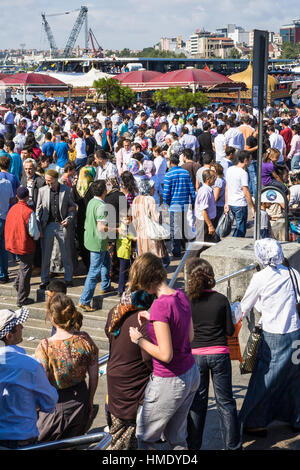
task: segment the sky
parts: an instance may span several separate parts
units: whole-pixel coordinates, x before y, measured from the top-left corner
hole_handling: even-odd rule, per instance
[[[87,2],[75,0],[1,0],[0,31],[0,49],[13,48],[19,48],[21,44],[26,44],[25,48],[48,49],[48,42],[45,34],[42,30],[41,11],[47,14],[61,13],[79,8],[83,4],[89,8],[88,22],[101,46],[105,49],[119,49],[128,48],[137,50],[154,45],[163,37],[173,37],[181,35],[185,41],[198,28],[213,31],[230,23],[242,26],[247,32],[251,29],[261,29],[275,32],[279,32],[280,25],[291,23],[293,19],[299,19],[299,0],[287,0],[285,4],[280,0],[153,0],[149,1],[137,0],[87,0]],[[77,16],[78,12],[47,18],[49,22],[58,47],[63,49],[67,40]],[[76,45],[84,46],[83,28]]]

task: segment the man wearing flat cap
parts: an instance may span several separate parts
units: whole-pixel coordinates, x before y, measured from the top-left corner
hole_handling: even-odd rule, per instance
[[[38,196],[36,211],[37,220],[40,225],[41,233],[42,260],[41,275],[41,281],[40,288],[45,290],[49,282],[49,276],[51,256],[54,242],[54,237],[57,239],[61,253],[64,270],[64,278],[68,287],[72,285],[73,266],[71,255],[71,245],[70,241],[71,225],[75,216],[77,207],[72,198],[71,189],[58,181],[58,171],[51,169],[46,172],[45,178],[46,186],[40,188]]]
[[[40,233],[34,211],[28,204],[29,198],[29,192],[28,187],[20,186],[17,190],[17,204],[13,205],[9,211],[6,219],[5,230],[5,247],[7,251],[19,256],[20,262],[19,270],[14,285],[17,291],[17,304],[19,307],[33,303],[33,299],[29,299],[30,289],[30,282],[35,250],[35,241],[39,239]]]
[[[27,320],[29,313],[27,309],[23,307],[16,312],[6,309],[0,311],[0,339],[3,343],[3,347],[0,347],[0,448],[15,449],[29,445],[36,441],[39,433],[36,425],[37,419],[37,410],[49,413],[53,412],[58,398],[57,390],[49,382],[43,367],[37,360],[27,355],[24,349],[17,346],[22,340],[23,323]]]

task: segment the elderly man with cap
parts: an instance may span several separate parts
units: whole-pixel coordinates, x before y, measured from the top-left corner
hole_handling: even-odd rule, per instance
[[[16,345],[22,342],[22,335],[23,323],[27,320],[29,313],[27,309],[23,307],[16,312],[6,309],[0,311],[0,339],[3,343],[3,347],[0,347],[0,429],[0,446],[13,449],[28,445],[36,441],[39,433],[36,425],[37,419],[37,410],[50,413],[54,410],[58,397],[56,389],[50,384],[42,366],[37,360],[26,354],[25,350]]]
[[[35,250],[35,240],[39,240],[40,232],[37,223],[36,216],[32,208],[28,205],[29,197],[29,189],[20,185],[17,191],[17,195],[18,203],[11,207],[6,218],[5,231],[5,246],[7,251],[19,256],[20,262],[19,270],[14,285],[17,291],[17,304],[19,307],[33,303],[33,300],[29,298],[30,288],[30,282]]]
[[[64,276],[67,286],[72,286],[73,266],[71,256],[71,246],[70,239],[73,222],[76,212],[76,205],[73,200],[70,187],[58,182],[58,171],[51,169],[46,172],[45,178],[46,186],[40,188],[37,201],[36,216],[42,232],[41,238],[42,254],[41,282],[40,288],[45,290],[49,281],[49,276],[51,256],[55,237],[59,244],[64,270]]]

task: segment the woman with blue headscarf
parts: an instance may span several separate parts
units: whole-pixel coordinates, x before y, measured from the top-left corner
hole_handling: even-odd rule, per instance
[[[248,434],[259,436],[264,436],[268,433],[266,427],[274,420],[282,421],[290,424],[294,432],[300,432],[300,356],[299,352],[300,342],[300,319],[296,304],[299,300],[296,285],[300,286],[300,275],[295,269],[290,267],[284,256],[280,243],[274,239],[266,238],[255,242],[254,248],[256,257],[264,269],[254,274],[241,303],[244,318],[254,307],[261,315],[259,323],[262,329],[262,335],[257,354],[257,359],[239,417],[243,430]]]

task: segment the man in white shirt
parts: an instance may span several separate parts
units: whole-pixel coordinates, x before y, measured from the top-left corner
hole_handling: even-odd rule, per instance
[[[193,150],[196,162],[198,160],[199,152],[199,148],[200,146],[197,137],[193,135],[189,134],[188,128],[187,127],[183,127],[181,133],[181,137],[179,141],[183,148],[184,149],[188,148]]]
[[[97,166],[95,181],[98,180],[105,180],[112,177],[118,178],[118,171],[116,165],[110,162],[107,155],[102,149],[96,151],[95,156],[95,162]]]
[[[180,138],[181,135],[182,126],[183,125],[179,124],[178,117],[176,116],[174,116],[172,120],[172,124],[171,124],[169,129],[169,133],[175,132]]]
[[[200,188],[197,194],[195,202],[196,233],[196,237],[197,241],[209,241],[212,239],[210,237],[215,234],[214,221],[216,214],[216,204],[212,187],[214,184],[216,179],[216,175],[214,171],[208,169],[204,171],[202,176],[203,180],[203,184]]]
[[[280,153],[280,155],[279,159],[277,163],[282,163],[285,161],[286,157],[286,145],[283,137],[275,132],[275,127],[272,125],[268,125],[267,130],[267,132],[269,136],[270,147],[278,149]]]
[[[235,148],[238,150],[243,150],[245,146],[245,140],[243,134],[239,129],[235,127],[235,125],[234,121],[228,120],[226,123],[227,132],[226,130],[225,135],[225,142],[226,146],[230,146]]]
[[[251,157],[247,151],[241,151],[237,153],[238,164],[228,168],[226,176],[225,202],[224,211],[226,214],[230,209],[237,223],[233,236],[236,237],[245,237],[246,233],[246,227],[248,216],[248,205],[251,207],[253,219],[255,214],[255,210],[248,186],[248,174],[245,169],[250,165]]]

